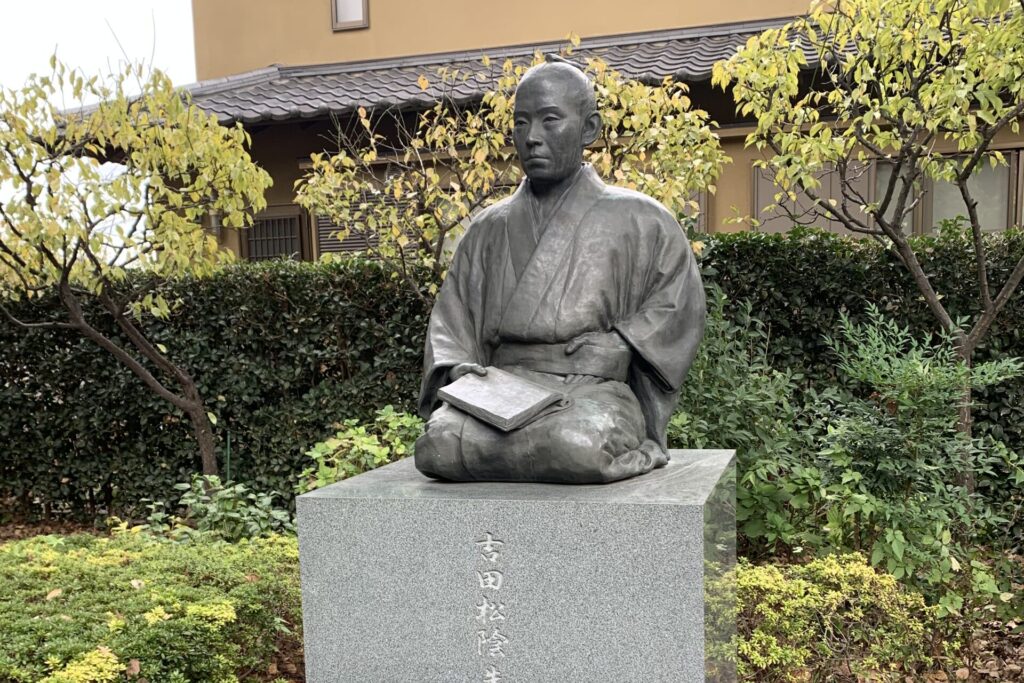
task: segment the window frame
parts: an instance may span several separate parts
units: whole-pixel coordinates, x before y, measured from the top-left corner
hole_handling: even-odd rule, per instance
[[[297,260],[304,261],[311,259],[310,242],[308,234],[309,230],[309,215],[301,206],[294,204],[269,205],[263,210],[253,216],[253,225],[239,230],[240,242],[239,246],[241,260],[252,261],[249,231],[254,229],[256,221],[283,218],[297,218],[297,234],[299,249],[297,253]],[[293,259],[291,255],[279,255],[279,258]]]
[[[332,31],[337,32],[367,28],[369,27],[368,0],[362,0],[362,19],[342,22],[338,20],[338,0],[329,0],[331,7]]]
[[[991,148],[990,152],[1000,151],[1006,158],[1008,163],[1006,228],[1024,225],[1024,171],[1021,164],[1024,159],[1024,147]],[[911,235],[918,236],[932,234],[934,210],[935,180],[926,176],[922,182],[919,191],[922,199],[914,209],[911,218]],[[888,161],[884,158],[878,157],[872,159],[870,174],[871,201],[877,200],[877,171],[879,164]],[[963,156],[954,152],[942,156],[954,157]]]
[[[782,190],[775,183],[768,170],[760,167],[751,166],[751,217],[761,222],[753,231],[774,234],[786,234],[799,224],[789,219],[785,209],[779,208],[771,215],[764,214],[764,208],[774,203],[774,195]],[[849,231],[840,221],[821,215],[817,215],[822,224],[814,227],[840,235],[855,235],[859,234]],[[834,198],[834,183],[835,173],[834,169],[823,169],[819,179],[828,189],[825,199]],[[803,208],[797,205],[802,201],[810,202],[806,195],[801,199],[802,192],[794,190],[798,197],[794,209]],[[873,165],[867,172],[870,182],[874,182]],[[775,221],[781,221],[785,227],[781,229],[776,227]],[[802,216],[818,209],[810,208],[804,210]],[[768,196],[762,196],[762,192],[768,192]]]
[[[1006,223],[1007,228],[1015,226],[1024,227],[1024,145],[1008,146],[992,148],[991,152],[1000,151],[1007,159],[1008,165]],[[778,191],[772,179],[765,174],[765,169],[751,167],[751,216],[768,224],[767,230],[763,224],[756,231],[771,232],[788,232],[792,225],[781,231],[770,223],[785,218],[780,214],[766,216],[761,213],[767,198],[760,195],[769,190],[768,185],[775,188],[772,192]],[[916,193],[921,195],[921,200],[914,208],[910,217],[910,235],[929,235],[934,209],[935,181],[926,177]],[[877,178],[879,165],[887,161],[883,156],[870,159],[865,178],[868,201],[877,200]],[[827,224],[824,229],[841,234],[859,234],[848,231],[838,221],[822,218]],[[829,187],[828,197],[835,195],[835,187]],[[824,173],[831,184],[833,172]],[[876,223],[873,219],[869,219],[872,226]],[[954,152],[947,156],[957,156]]]
[[[870,201],[875,202],[878,198],[877,174],[880,163],[887,163],[889,159],[882,157],[875,157],[870,159],[868,184]],[[923,216],[924,206],[927,202],[921,199],[912,210],[910,217],[910,230],[908,235],[914,236],[923,234]],[[912,201],[919,196],[930,192],[930,186],[926,185],[915,188],[909,199]],[[879,229],[874,217],[870,217],[870,224],[874,229]]]
[[[998,151],[1006,157],[1008,163],[1006,225],[1002,231],[1019,224],[1021,198],[1020,163],[1022,148],[1015,147],[1003,149],[991,149],[989,153]],[[935,188],[935,180],[931,178],[926,178],[923,184],[922,192],[925,196],[925,201],[921,202],[919,214],[914,217],[920,219],[919,225],[915,226],[914,235],[931,235],[935,226],[933,225]],[[966,155],[952,153],[944,156],[955,158]]]

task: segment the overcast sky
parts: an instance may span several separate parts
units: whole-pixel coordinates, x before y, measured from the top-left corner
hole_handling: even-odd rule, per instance
[[[4,28],[0,46],[0,85],[9,88],[19,88],[31,72],[49,73],[49,56],[56,51],[60,60],[89,74],[104,73],[124,62],[125,58],[162,69],[179,85],[195,82],[195,63],[190,0],[4,0],[0,5],[0,23]]]

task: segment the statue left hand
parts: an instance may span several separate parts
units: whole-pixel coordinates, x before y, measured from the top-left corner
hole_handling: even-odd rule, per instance
[[[617,331],[613,330],[609,332],[588,332],[580,335],[568,342],[565,347],[565,354],[571,355],[584,345],[590,345],[608,348],[613,348],[625,350],[629,349],[628,343]]]

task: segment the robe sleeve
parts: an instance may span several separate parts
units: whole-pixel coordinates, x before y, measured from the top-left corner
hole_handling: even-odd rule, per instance
[[[696,261],[685,234],[673,218],[666,213],[658,218],[658,228],[650,237],[651,260],[646,275],[646,285],[637,311],[616,323],[614,327],[626,339],[641,358],[663,390],[676,391],[680,389],[703,336],[706,311],[705,296]]]
[[[458,249],[447,276],[438,293],[430,316],[426,337],[424,357],[424,369],[417,412],[426,420],[438,404],[437,391],[447,383],[448,369],[460,363],[471,363],[486,364],[481,352],[475,320],[480,312],[475,310],[473,293],[470,280],[472,276],[471,236],[468,232]]]
[[[704,332],[706,308],[705,295],[696,261],[686,235],[672,216],[662,209],[656,217],[657,229],[645,236],[650,242],[650,262],[645,278],[644,294],[636,311],[613,325],[633,348],[635,355],[630,371],[629,383],[640,403],[647,425],[648,436],[666,448],[665,429],[676,404],[679,391],[698,350]]]

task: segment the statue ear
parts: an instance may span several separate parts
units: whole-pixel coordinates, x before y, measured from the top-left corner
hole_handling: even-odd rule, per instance
[[[583,147],[589,146],[599,137],[603,123],[599,112],[593,111],[584,122],[582,130],[582,137]]]

